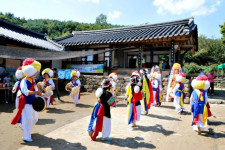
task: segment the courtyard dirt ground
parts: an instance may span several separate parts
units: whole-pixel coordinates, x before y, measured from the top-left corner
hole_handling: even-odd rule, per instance
[[[190,111],[190,107],[187,103],[185,106],[185,112],[183,115],[179,115],[175,112],[173,104],[170,102],[164,102],[161,107],[152,107],[148,115],[141,115],[141,121],[137,123],[138,127],[134,128],[127,125],[126,106],[126,102],[122,101],[119,103],[117,108],[112,108],[112,127],[111,136],[113,140],[108,142],[100,140],[100,135],[96,142],[91,141],[87,133],[87,129],[93,105],[96,103],[96,99],[93,93],[82,93],[81,98],[78,105],[75,107],[72,100],[67,95],[63,96],[61,101],[56,99],[53,106],[43,112],[39,112],[39,121],[33,128],[33,135],[32,133],[33,143],[25,143],[22,139],[22,131],[18,125],[10,125],[10,121],[16,113],[15,108],[13,103],[7,104],[0,104],[0,149],[5,150],[15,150],[20,149],[24,150],[41,149],[49,150],[47,149],[59,150],[63,149],[67,150],[72,149],[80,150],[91,149],[108,149],[112,150],[129,149],[187,149],[198,149],[221,150],[225,149],[225,104],[211,104],[211,111],[213,112],[213,116],[209,118],[209,124],[206,131],[199,135],[192,130],[191,122],[192,118]]]

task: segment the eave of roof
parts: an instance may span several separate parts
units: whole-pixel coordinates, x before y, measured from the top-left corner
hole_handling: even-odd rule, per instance
[[[192,17],[190,18],[174,21],[152,24],[137,26],[126,27],[107,29],[100,30],[84,31],[74,31],[72,34],[65,37],[54,40],[56,41],[60,44],[66,46],[80,46],[100,44],[112,44],[134,42],[132,43],[139,42],[153,39],[172,38],[170,37],[185,36],[190,35],[197,27],[197,26],[194,22],[194,18]]]
[[[21,27],[5,21],[4,20],[0,20],[0,36],[19,42],[39,48],[58,51],[62,51],[64,48],[63,46],[47,38],[45,34],[38,33]]]

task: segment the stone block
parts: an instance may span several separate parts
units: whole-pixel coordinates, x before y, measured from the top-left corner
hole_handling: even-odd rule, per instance
[[[188,97],[187,96],[184,100],[185,105],[186,104],[190,104],[190,98]]]
[[[89,85],[84,85],[84,88],[87,89],[89,88]]]

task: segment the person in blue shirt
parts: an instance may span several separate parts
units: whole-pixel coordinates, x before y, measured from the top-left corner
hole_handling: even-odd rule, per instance
[[[3,80],[3,83],[11,83],[11,78],[9,73],[7,73]]]
[[[203,72],[202,69],[199,69],[199,73],[198,76],[203,75],[205,74]]]

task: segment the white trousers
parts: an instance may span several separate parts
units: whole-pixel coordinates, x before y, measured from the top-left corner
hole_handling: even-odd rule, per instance
[[[174,104],[176,111],[180,112],[182,110],[180,104],[180,97],[179,96],[175,96],[174,99]]]
[[[70,93],[70,96],[74,101],[75,106],[78,102],[79,100],[79,92],[78,94],[74,96]]]
[[[32,127],[38,120],[38,113],[33,109],[32,105],[28,104],[25,104],[25,106],[23,110],[22,111],[22,122],[21,126],[23,130],[23,138],[24,140],[29,139],[31,139]]]
[[[15,106],[17,111],[18,109],[19,103],[19,99],[16,95]]]
[[[193,125],[193,130],[198,131],[198,127],[200,127],[201,131],[204,131],[205,129],[203,121],[203,114],[199,114],[198,118],[198,122],[197,125]]]
[[[155,94],[156,96],[156,91],[153,91],[153,105],[156,105],[156,101]]]
[[[136,106],[137,114],[137,121],[140,121],[141,109],[142,111],[141,105],[137,105],[139,106]]]
[[[111,118],[105,117],[104,115],[103,120],[103,125],[102,134],[102,138],[106,138],[110,136],[111,130]],[[96,121],[95,124],[93,127],[93,131],[95,131],[96,125]]]
[[[46,108],[48,108],[50,104],[50,97],[52,96],[45,97],[47,98],[47,104]]]

